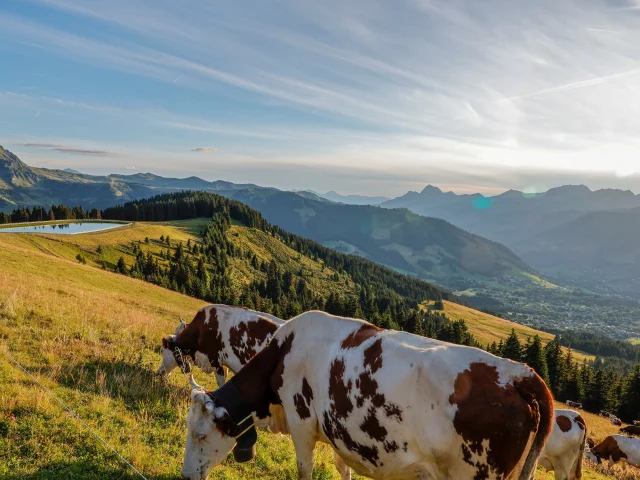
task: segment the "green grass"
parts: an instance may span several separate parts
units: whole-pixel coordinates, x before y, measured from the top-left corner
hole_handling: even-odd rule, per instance
[[[174,329],[180,315],[189,319],[203,302],[136,280],[62,258],[16,239],[13,235],[2,235],[0,241],[0,349],[10,351],[26,368],[65,402],[85,421],[146,475],[155,479],[176,478],[181,466],[188,398],[184,377],[174,374],[166,385],[152,375],[160,360],[158,349],[161,338]],[[93,479],[136,478],[121,463],[26,376],[0,356],[0,478],[14,480],[27,478],[44,479],[89,478]],[[215,472],[216,478],[231,479],[296,479],[295,455],[289,438],[261,432],[257,460],[247,464],[237,464],[231,458]],[[328,447],[320,447],[314,479],[338,478]],[[197,373],[198,382],[213,388],[213,379]]]
[[[129,250],[130,243],[149,237],[154,241],[142,248],[163,249],[154,240],[167,233],[175,241],[193,240],[198,224],[135,224],[117,230],[71,236],[2,234],[0,242],[0,350],[10,351],[26,368],[149,478],[164,480],[176,478],[181,467],[189,389],[183,376],[174,373],[166,384],[152,375],[160,361],[158,349],[162,337],[173,331],[180,316],[189,319],[204,302],[130,278],[96,268],[95,256],[98,245],[114,257]],[[137,477],[39,388],[35,383],[0,354],[0,479],[133,479]],[[212,479],[297,479],[294,450],[289,438],[260,432],[257,458],[246,464],[237,464],[230,458],[211,474]],[[302,268],[317,288],[340,288],[340,282],[325,281],[334,273],[317,262],[303,258],[270,235],[235,225],[230,232],[233,242],[252,249],[260,259],[274,258],[286,268]],[[328,446],[318,446],[314,479],[338,479]],[[478,312],[447,303],[444,312],[453,317],[464,314],[469,323],[481,324]],[[256,274],[244,260],[234,266],[241,276]],[[197,382],[211,388],[215,386],[213,378],[196,371]],[[609,426],[596,416],[598,437],[604,435]],[[74,259],[78,251],[86,252],[89,264],[81,265]],[[590,480],[610,479],[590,469],[584,477]],[[487,328],[488,333],[497,326],[494,320]],[[540,471],[538,478],[554,478]]]

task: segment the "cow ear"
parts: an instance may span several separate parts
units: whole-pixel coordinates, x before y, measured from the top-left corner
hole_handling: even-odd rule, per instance
[[[235,436],[239,433],[238,428],[232,420],[229,414],[225,411],[221,416],[213,415],[212,419],[214,423],[217,430],[224,435],[229,436]]]

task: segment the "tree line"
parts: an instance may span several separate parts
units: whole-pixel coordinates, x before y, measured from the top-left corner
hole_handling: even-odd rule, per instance
[[[0,224],[21,223],[77,219],[80,220],[86,219],[101,220],[101,211],[94,208],[86,212],[82,206],[69,207],[64,205],[53,205],[48,209],[42,206],[24,207],[18,208],[9,213],[0,212]]]

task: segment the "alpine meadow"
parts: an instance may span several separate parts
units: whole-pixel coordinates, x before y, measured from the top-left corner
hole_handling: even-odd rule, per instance
[[[0,151],[0,480],[640,480],[640,122],[640,0],[486,1],[429,0],[225,1],[214,0],[6,0],[1,2]]]

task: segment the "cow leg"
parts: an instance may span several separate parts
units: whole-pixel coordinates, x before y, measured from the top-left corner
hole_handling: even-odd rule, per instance
[[[296,429],[299,431],[291,432],[297,459],[298,475],[299,480],[312,480],[314,461],[314,452],[316,441],[315,437],[312,432],[300,431],[302,429]]]
[[[351,470],[350,468],[339,455],[338,453],[334,451],[335,464],[338,471],[342,480],[351,480]]]
[[[226,382],[227,375],[228,371],[226,366],[222,366],[216,369],[216,379],[219,387],[222,387]]]

